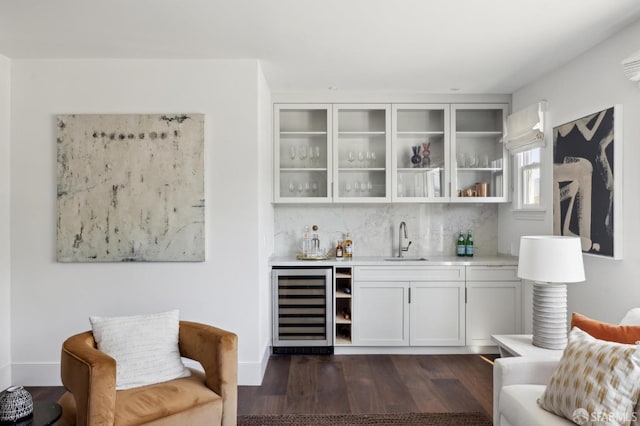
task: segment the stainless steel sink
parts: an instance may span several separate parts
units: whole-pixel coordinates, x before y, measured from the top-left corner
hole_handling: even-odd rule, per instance
[[[428,259],[424,257],[392,257],[390,258],[386,258],[383,260],[388,261],[427,261]]]

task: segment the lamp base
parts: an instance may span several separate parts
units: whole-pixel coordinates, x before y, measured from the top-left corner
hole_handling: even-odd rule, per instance
[[[566,283],[559,284],[555,283],[551,284],[534,282],[533,287],[533,345],[547,349],[560,350],[565,348],[567,343],[567,294]]]

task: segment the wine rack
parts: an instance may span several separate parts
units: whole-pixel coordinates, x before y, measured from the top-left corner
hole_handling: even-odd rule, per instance
[[[351,267],[336,267],[334,277],[335,277],[334,284],[334,307],[335,319],[334,342],[335,346],[348,345],[352,344],[352,307],[353,271]]]

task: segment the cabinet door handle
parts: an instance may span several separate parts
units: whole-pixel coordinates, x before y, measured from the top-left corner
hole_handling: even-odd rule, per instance
[[[408,288],[408,303],[411,303],[411,288]]]

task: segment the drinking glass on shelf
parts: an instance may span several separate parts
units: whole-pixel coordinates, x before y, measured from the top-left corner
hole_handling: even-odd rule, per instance
[[[345,186],[345,190],[348,194],[351,190],[351,184],[348,182],[346,182]]]
[[[318,167],[320,164],[320,146],[316,145],[314,148],[314,156],[316,164]]]
[[[291,160],[291,164],[292,166],[294,165],[294,161],[296,157],[296,150],[295,146],[291,145],[289,148],[289,156]]]
[[[308,182],[306,182],[304,188],[305,192],[309,192],[311,188],[310,183]]]
[[[365,155],[363,151],[359,151],[358,154],[358,159],[360,166],[361,168],[362,166],[363,161],[364,163]]]
[[[358,181],[354,182],[354,190],[355,192],[359,192],[360,190],[360,185]]]
[[[367,183],[367,191],[370,192],[372,191],[373,187],[372,183],[373,182],[369,181]]]
[[[361,192],[363,192],[363,193],[367,191],[368,187],[368,183],[364,181],[363,181],[360,186],[361,186]]]
[[[376,154],[373,150],[370,154],[371,158],[372,166],[375,166],[376,156]]]
[[[311,184],[311,188],[313,193],[317,192],[318,188],[318,183],[316,181],[312,181]]]
[[[289,188],[289,192],[293,193],[294,191],[295,193],[296,186],[294,181],[292,180],[291,180],[288,187]]]
[[[302,166],[302,167],[306,167],[306,165],[305,161],[307,157],[307,148],[305,147],[300,147],[298,151],[300,160],[301,160]]]
[[[348,160],[350,164],[350,167],[353,167],[353,162],[354,162],[356,158],[354,153],[353,151],[349,151],[347,157]]]
[[[367,167],[371,167],[371,152],[367,151],[365,155],[366,157],[366,163]]]
[[[302,183],[299,183],[297,188],[299,193],[302,193],[304,189],[304,187]]]

